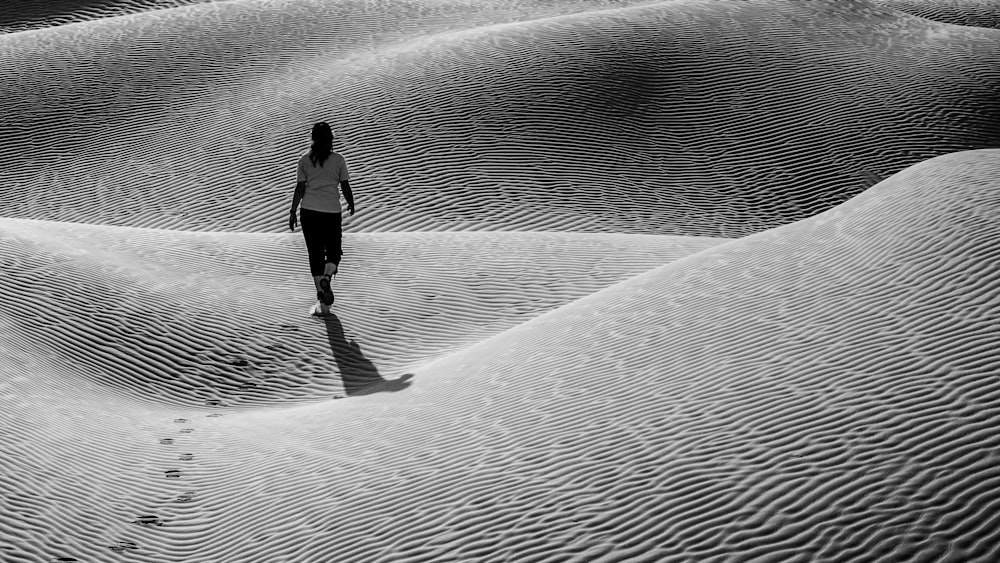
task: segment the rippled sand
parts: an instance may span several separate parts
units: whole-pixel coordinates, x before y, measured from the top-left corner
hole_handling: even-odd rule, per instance
[[[0,229],[0,562],[667,561],[993,561],[1000,559],[998,472],[1000,330],[1000,29],[1000,7],[980,0],[561,2],[378,1],[170,2],[48,3],[20,16],[0,7]],[[346,221],[345,254],[332,318],[310,317],[314,296],[301,235],[285,226],[296,161],[316,120],[333,122],[353,173],[359,213]]]

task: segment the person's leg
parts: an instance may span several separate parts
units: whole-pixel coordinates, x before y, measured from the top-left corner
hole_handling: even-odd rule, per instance
[[[333,296],[327,278],[324,274],[325,264],[325,244],[327,224],[323,213],[302,209],[300,216],[301,226],[306,243],[310,267],[317,293],[317,298],[327,306],[332,303]]]
[[[325,249],[325,273],[327,276],[334,275],[338,272],[342,254],[342,214],[337,213],[333,214],[328,214],[324,245]]]
[[[325,256],[325,235],[324,230],[325,226],[319,213],[305,209],[301,209],[300,214],[300,222],[308,254],[310,270],[313,276],[322,276],[324,272]]]
[[[338,218],[339,214],[312,211],[311,217],[316,235],[318,251],[314,262],[311,258],[311,269],[317,289],[317,298],[327,307],[333,303],[334,297],[330,283],[332,272],[327,258],[329,251],[331,224]]]

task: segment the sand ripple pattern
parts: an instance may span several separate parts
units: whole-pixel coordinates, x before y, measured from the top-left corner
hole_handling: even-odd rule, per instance
[[[0,318],[7,327],[0,343],[19,346],[30,342],[38,356],[50,358],[67,375],[106,384],[112,392],[157,402],[196,405],[217,399],[230,406],[322,399],[361,392],[364,387],[401,375],[407,366],[465,347],[566,303],[641,272],[710,247],[723,240],[648,236],[551,233],[433,233],[348,235],[343,271],[333,285],[340,296],[336,319],[324,323],[307,315],[315,298],[301,235],[186,233],[4,219],[0,224],[0,244],[4,257]]]
[[[697,252],[583,297],[462,350],[412,368],[411,384],[394,392],[278,409],[181,409],[170,411],[108,397],[87,380],[70,392],[64,383],[40,387],[25,376],[3,379],[4,415],[20,437],[0,476],[5,490],[28,491],[23,480],[40,466],[53,471],[45,496],[19,492],[10,503],[31,517],[2,524],[28,547],[16,560],[41,561],[49,553],[103,560],[113,547],[137,561],[692,561],[995,560],[1000,553],[998,473],[993,453],[999,448],[1000,388],[994,382],[1000,351],[998,247],[1000,236],[1000,150],[951,154],[912,167],[848,202],[813,218]],[[83,495],[101,509],[84,515],[75,500]],[[37,371],[67,381],[35,354]],[[36,408],[44,393],[57,413]],[[56,534],[41,522],[65,522]],[[84,447],[81,436],[102,438]]]
[[[0,216],[190,230],[281,231],[296,158],[305,148],[309,124],[323,118],[334,122],[354,171],[361,208],[355,228],[366,231],[539,229],[723,237],[745,236],[826,210],[901,169],[938,154],[1000,144],[1000,36],[996,30],[954,26],[915,17],[867,2],[670,2],[597,11],[583,3],[502,8],[500,3],[463,8],[447,3],[323,3],[292,0],[262,4],[241,2],[212,4],[1,37],[4,81],[0,110],[16,118],[0,123],[0,155],[4,160]]]
[[[0,33],[11,33],[59,26],[145,12],[160,9],[166,9],[216,1],[215,0],[51,0],[44,2],[24,2],[16,0],[0,0]]]
[[[1000,145],[1000,53],[996,6],[973,0],[672,1],[234,0],[160,9],[169,0],[45,3],[44,19],[18,15],[0,4],[0,180],[0,562],[514,562],[1000,561],[1000,384],[1000,150],[951,151]],[[292,169],[311,121],[334,120],[356,177],[361,212],[350,220],[334,318],[308,316],[314,296],[301,235],[284,230]]]
[[[1000,8],[994,0],[878,0],[878,4],[928,19],[956,25],[1000,29]]]

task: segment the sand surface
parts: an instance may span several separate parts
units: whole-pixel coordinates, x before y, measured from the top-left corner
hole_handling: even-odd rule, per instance
[[[997,3],[992,0],[879,0],[881,5],[940,22],[964,26],[977,27],[1000,28],[1000,14],[997,9]]]
[[[42,3],[22,13],[0,8],[0,419],[0,562],[155,562],[802,561],[1000,561],[1000,385],[1000,29],[1000,6],[980,0],[786,1],[443,0],[163,2]],[[345,255],[331,318],[309,316],[314,297],[301,233],[286,230],[295,165],[316,120],[330,120],[353,172],[359,212],[346,220]]]

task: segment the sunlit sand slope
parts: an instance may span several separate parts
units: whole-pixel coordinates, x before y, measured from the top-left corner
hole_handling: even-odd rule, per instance
[[[0,37],[4,79],[0,110],[13,118],[0,123],[1,183],[0,216],[181,229],[278,231],[294,177],[293,166],[314,120],[333,121],[356,178],[359,201],[366,210],[354,226],[361,230],[536,228],[733,237],[756,232],[826,209],[906,166],[940,153],[1000,143],[1000,31],[951,26],[864,2],[680,1],[538,19],[570,7],[457,9],[433,2],[414,4],[309,3],[297,2],[212,4]]]
[[[7,219],[0,222],[2,264],[0,316],[7,327],[0,341],[21,348],[29,345],[35,356],[48,358],[71,380],[82,378],[108,385],[109,391],[155,402],[195,405],[218,399],[229,405],[271,403],[348,394],[379,381],[398,377],[408,366],[466,346],[582,296],[662,264],[718,244],[723,240],[631,235],[580,235],[553,233],[428,233],[348,235],[343,270],[335,282],[337,318],[323,323],[307,314],[316,300],[301,235],[188,233]]]
[[[56,556],[108,561],[110,548],[121,549],[134,561],[748,561],[995,560],[1000,551],[996,424],[1000,422],[998,274],[1000,227],[1000,150],[951,154],[908,169],[823,215],[693,254],[567,304],[462,350],[411,368],[410,385],[347,400],[278,408],[200,410],[130,405],[85,380],[69,397],[65,370],[34,353],[45,386],[24,377],[3,379],[11,452],[0,478],[25,518],[2,523],[30,562]],[[401,341],[417,333],[401,326]],[[46,396],[46,410],[30,402]]]
[[[1000,4],[994,0],[878,0],[879,4],[932,20],[958,25],[978,27],[1000,28]]]

